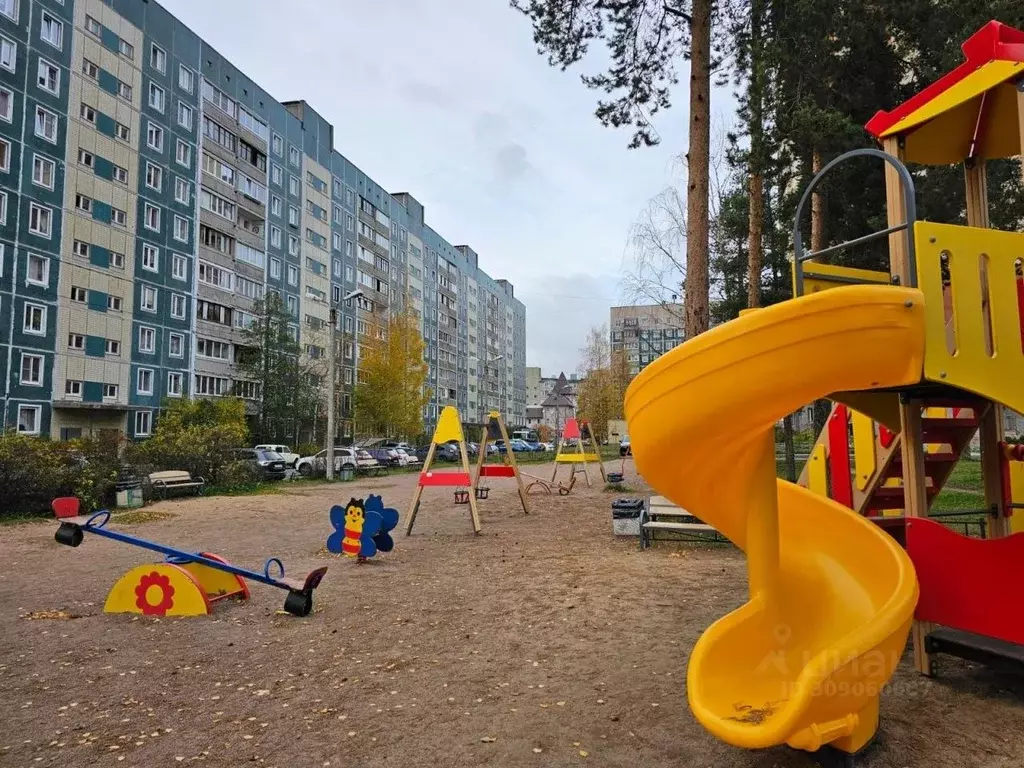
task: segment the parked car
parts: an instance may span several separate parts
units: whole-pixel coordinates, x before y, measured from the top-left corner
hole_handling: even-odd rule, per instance
[[[295,468],[302,476],[320,475],[326,473],[326,449],[312,456],[302,457],[295,463]],[[336,447],[334,451],[334,468],[336,473],[345,465],[356,467],[356,460],[354,451],[350,448]]]
[[[461,455],[457,443],[445,443],[447,444],[438,445],[435,455],[438,460],[444,461],[461,462]]]
[[[286,476],[286,468],[285,461],[282,455],[276,452],[264,449],[255,448],[253,449],[238,449],[234,451],[234,456],[237,461],[244,462],[252,466],[255,475],[263,479],[272,481],[283,480]]]
[[[530,452],[542,452],[545,450],[541,443],[523,440],[522,442],[528,446]]]
[[[400,461],[399,456],[396,450],[392,448],[375,447],[371,448],[366,448],[362,449],[381,464],[388,466],[400,466]]]
[[[286,466],[291,467],[295,466],[300,457],[297,453],[293,452],[288,446],[281,444],[264,444],[255,446],[254,450],[263,450],[272,451],[280,454],[285,462]]]
[[[623,457],[631,455],[631,448],[630,439],[628,435],[624,435],[620,440],[619,449],[619,455]]]
[[[407,450],[402,448],[395,448],[399,456],[401,466],[415,466],[421,463],[421,460],[412,449]]]
[[[400,449],[405,451],[408,453],[416,451],[411,447],[409,443],[405,442],[385,441],[382,445],[382,447],[387,448]]]

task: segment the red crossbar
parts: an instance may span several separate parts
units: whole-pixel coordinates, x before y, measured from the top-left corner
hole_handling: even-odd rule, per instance
[[[508,478],[515,477],[515,472],[512,466],[505,465],[485,465],[481,468],[480,477],[506,477]]]
[[[441,472],[429,471],[420,475],[419,480],[419,485],[423,487],[430,486],[448,487],[455,486],[468,486],[472,484],[468,473],[460,472]]]

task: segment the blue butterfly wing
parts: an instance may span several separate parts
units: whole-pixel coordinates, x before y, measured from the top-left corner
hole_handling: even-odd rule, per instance
[[[394,542],[389,533],[385,531],[378,534],[373,540],[379,550],[383,552],[389,552],[393,550],[394,546]]]
[[[335,531],[328,536],[326,547],[328,551],[337,554],[342,553],[342,540],[344,536],[345,514],[345,508],[339,505],[333,505],[330,511],[330,519]]]
[[[373,538],[379,533],[381,527],[382,519],[379,513],[371,510],[365,512],[361,540],[360,556],[368,558],[374,556],[377,551],[377,546]]]
[[[390,508],[386,508],[379,512],[383,520],[382,527],[382,531],[387,532],[393,530],[397,525],[399,521],[399,513],[396,509]]]

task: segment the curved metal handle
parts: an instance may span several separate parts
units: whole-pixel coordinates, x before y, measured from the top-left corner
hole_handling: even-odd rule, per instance
[[[268,579],[274,580],[283,578],[285,574],[285,569],[281,560],[275,557],[271,557],[265,562],[264,571],[264,576]],[[279,572],[276,577],[271,575],[270,571],[273,564],[277,565]]]
[[[108,510],[104,509],[96,512],[91,516],[88,519],[85,524],[85,528],[103,528],[110,519],[111,514]]]
[[[905,231],[910,277],[910,287],[916,287],[917,282],[915,246],[913,236],[913,226],[916,221],[916,195],[913,179],[907,167],[896,157],[875,148],[861,148],[849,151],[835,158],[823,167],[811,181],[801,198],[796,211],[793,233],[794,253],[794,272],[795,276],[794,297],[803,295],[803,263],[815,257],[851,246],[865,243],[901,231]],[[829,171],[839,164],[849,159],[862,156],[878,157],[893,167],[900,179],[906,214],[906,219],[904,223],[823,249],[818,252],[805,252],[800,227],[804,212],[815,190]]]

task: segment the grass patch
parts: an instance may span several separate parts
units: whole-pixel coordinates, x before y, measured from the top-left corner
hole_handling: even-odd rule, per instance
[[[634,493],[634,489],[631,487],[623,483],[607,483],[604,488],[604,492],[629,493]]]
[[[939,493],[932,505],[931,510],[941,512],[954,512],[963,511],[968,514],[981,514],[970,512],[974,510],[978,510],[984,507],[984,499],[976,493],[947,487]]]
[[[166,511],[142,508],[123,512],[119,512],[115,511],[112,515],[112,521],[121,524],[135,524],[153,522],[174,518],[174,514]]]
[[[981,462],[964,458],[960,460],[954,467],[946,483],[946,488],[981,492],[983,488]]]

